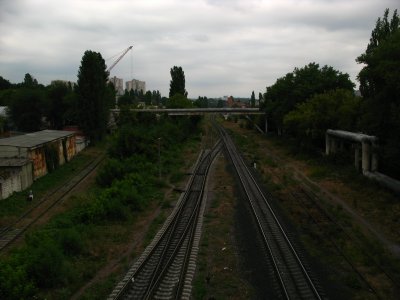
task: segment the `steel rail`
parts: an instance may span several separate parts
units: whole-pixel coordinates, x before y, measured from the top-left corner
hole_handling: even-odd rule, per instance
[[[6,248],[10,245],[16,240],[27,230],[64,198],[65,195],[69,192],[83,180],[101,163],[104,158],[104,155],[101,156],[89,162],[81,172],[70,180],[67,184],[55,189],[52,191],[44,195],[42,199],[32,207],[26,211],[11,225],[6,226],[0,233],[0,253]],[[19,229],[17,229],[19,223],[21,223],[25,220],[26,222],[28,216],[42,205],[45,205],[49,198],[57,194],[57,193],[61,193],[48,207],[44,207],[44,210],[35,217],[29,221]],[[11,233],[11,237],[6,236]],[[11,232],[16,231],[15,234]]]
[[[217,143],[212,151],[202,155],[195,167],[184,194],[179,204],[172,214],[172,217],[169,223],[165,225],[165,229],[160,230],[155,239],[145,252],[127,274],[124,279],[108,298],[111,299],[118,299],[133,298],[148,299],[152,298],[159,292],[165,276],[174,266],[174,261],[180,254],[184,256],[184,263],[179,266],[180,269],[178,282],[183,282],[183,277],[186,272],[187,260],[191,251],[194,230],[196,226],[202,200],[208,169],[213,159],[219,151],[221,143]],[[173,293],[175,298],[179,298],[182,287],[181,283],[169,289],[174,289]]]
[[[265,213],[261,207],[257,210],[255,206],[262,205],[255,200],[260,197],[268,209],[268,213],[273,217],[274,224],[270,224],[266,219],[266,224],[270,227],[276,225],[284,239],[285,243],[289,248],[296,261],[297,265],[299,266],[312,293],[317,299],[321,299],[320,295],[309,275],[297,252],[294,248],[277,217],[261,189],[242,158],[238,153],[234,144],[227,134],[222,128],[219,132],[223,132],[223,139],[231,159],[235,166],[235,169],[238,174],[252,208],[266,245],[270,254],[281,285],[286,298],[290,300],[291,296],[288,290],[286,280],[281,275],[282,271],[274,256],[277,255],[268,241],[267,234],[263,231],[265,230],[262,225],[262,222],[259,217],[257,211],[261,211],[264,215]],[[287,255],[283,251],[281,242],[276,241],[278,249],[281,253],[283,261],[287,259]],[[298,280],[292,277],[293,285],[297,290]],[[253,190],[251,192],[252,187],[256,189],[256,195]],[[252,201],[252,193],[254,198]]]
[[[173,263],[181,249],[181,245],[188,239],[187,247],[183,249],[184,254],[183,263],[180,269],[180,278],[183,279],[186,271],[185,266],[188,258],[191,251],[191,247],[194,236],[194,231],[196,227],[197,221],[199,216],[199,212],[206,182],[206,175],[213,159],[218,152],[219,146],[218,148],[219,143],[217,143],[213,151],[208,153],[204,158],[199,166],[197,170],[197,175],[204,175],[201,181],[201,185],[199,193],[197,196],[197,200],[192,212],[188,221],[188,225],[185,229],[177,245],[168,259],[160,273],[156,272],[154,273],[158,275],[155,282],[151,282],[151,288],[143,299],[151,299],[155,294],[158,287],[161,283],[164,278],[164,274],[166,274],[169,268]],[[181,288],[179,284],[183,282],[183,280],[178,280],[178,286],[175,292],[175,298],[179,298]],[[205,166],[206,170],[202,170]]]

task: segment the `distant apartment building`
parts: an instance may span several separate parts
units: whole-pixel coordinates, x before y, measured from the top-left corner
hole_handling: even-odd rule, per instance
[[[122,78],[118,78],[115,76],[111,78],[110,77],[109,82],[112,82],[116,91],[118,97],[124,94],[123,81],[123,79]]]
[[[132,90],[135,91],[140,91],[140,89],[143,93],[143,95],[146,91],[146,84],[144,81],[140,81],[135,79],[130,80],[132,81],[127,81],[126,84],[126,89],[128,92]]]

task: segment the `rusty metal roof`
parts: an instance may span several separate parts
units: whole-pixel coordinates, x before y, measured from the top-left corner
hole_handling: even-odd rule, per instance
[[[26,134],[7,138],[0,139],[0,146],[12,146],[22,148],[33,148],[52,141],[74,135],[74,132],[69,131],[49,130],[45,130]]]

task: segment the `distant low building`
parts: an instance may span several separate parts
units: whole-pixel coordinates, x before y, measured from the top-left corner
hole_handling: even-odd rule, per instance
[[[29,187],[33,182],[32,162],[28,159],[22,158],[0,158],[0,200],[9,197],[12,193],[21,191]]]
[[[245,108],[249,106],[248,103],[240,101],[241,100],[235,100],[232,95],[227,98],[226,104],[227,102],[227,107],[234,108]]]
[[[53,169],[71,159],[76,153],[75,136],[74,132],[67,131],[47,130],[1,139],[0,140],[0,158],[17,159],[27,159],[31,161],[33,165],[33,178],[34,180],[43,176]]]

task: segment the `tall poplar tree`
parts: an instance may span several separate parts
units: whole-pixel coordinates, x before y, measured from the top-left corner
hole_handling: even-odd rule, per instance
[[[365,52],[358,57],[356,61],[364,65],[358,76],[360,83],[360,91],[364,99],[363,106],[363,115],[361,119],[360,126],[363,131],[378,136],[380,143],[380,167],[383,172],[392,176],[396,176],[400,179],[400,108],[400,17],[395,9],[392,16],[393,17],[389,18],[389,10],[386,9],[382,18],[378,18]]]
[[[178,93],[184,96],[186,98],[188,94],[185,88],[185,75],[183,70],[182,67],[180,67],[174,66],[170,71],[171,77],[170,86],[169,97],[173,97],[174,95]]]
[[[105,134],[107,126],[110,104],[112,101],[107,85],[108,75],[105,62],[100,53],[99,53],[88,50],[84,53],[78,73],[78,78],[76,90],[78,98],[78,122],[80,127],[91,140],[91,141],[100,141]]]
[[[253,90],[251,96],[250,101],[251,107],[255,107],[255,94]]]

